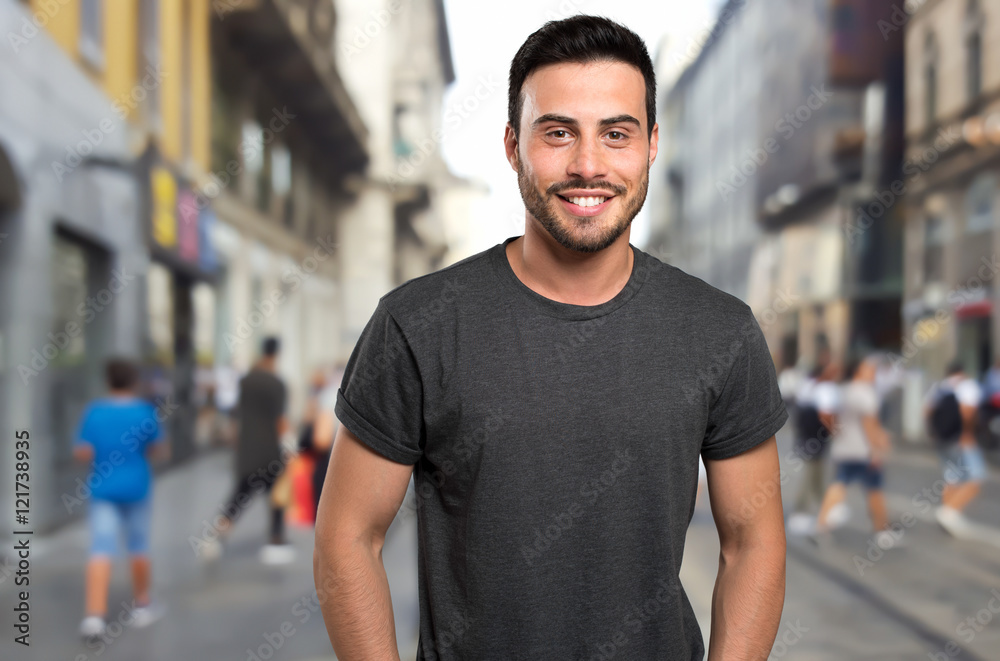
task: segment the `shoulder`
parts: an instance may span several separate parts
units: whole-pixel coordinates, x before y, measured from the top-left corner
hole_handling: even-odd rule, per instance
[[[402,327],[407,328],[418,326],[432,316],[440,320],[442,311],[462,309],[462,302],[482,300],[484,295],[495,290],[492,271],[491,252],[500,249],[494,246],[434,272],[411,279],[399,285],[381,297],[378,306]]]
[[[642,253],[646,280],[641,293],[647,300],[652,296],[652,310],[667,317],[682,320],[686,330],[705,341],[715,340],[725,342],[742,341],[750,335],[759,334],[760,325],[749,305],[741,299],[708,283],[700,278],[644,252],[638,251]]]

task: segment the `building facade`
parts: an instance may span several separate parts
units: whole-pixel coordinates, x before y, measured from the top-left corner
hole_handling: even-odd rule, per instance
[[[980,377],[999,356],[996,349],[1000,336],[996,258],[1000,244],[1000,66],[1000,3],[996,0],[922,2],[905,22],[906,88],[906,156],[903,173],[909,207],[905,239],[904,341],[901,354],[907,365],[921,371],[928,381],[942,377],[947,363],[959,359],[969,375]]]

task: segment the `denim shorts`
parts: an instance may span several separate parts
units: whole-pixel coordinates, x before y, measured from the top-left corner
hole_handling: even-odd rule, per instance
[[[132,555],[143,555],[148,552],[151,523],[151,497],[132,503],[119,503],[97,499],[91,501],[89,509],[89,524],[91,536],[91,555],[117,556],[119,539],[124,531],[128,553]]]
[[[842,483],[846,485],[856,481],[861,483],[869,490],[878,490],[882,488],[883,478],[882,468],[873,466],[866,461],[844,461],[837,463],[834,481]]]
[[[956,443],[940,450],[943,466],[943,476],[947,484],[958,484],[968,482],[979,482],[985,479],[988,472],[982,452],[978,446],[963,447]]]

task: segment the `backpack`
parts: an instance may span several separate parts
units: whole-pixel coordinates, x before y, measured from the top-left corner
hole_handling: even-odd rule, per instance
[[[795,421],[798,434],[797,443],[804,451],[807,447],[806,458],[812,458],[822,454],[828,441],[828,434],[820,418],[818,408],[812,404],[806,404],[798,407]]]
[[[954,392],[949,390],[943,393],[937,400],[931,412],[930,419],[930,430],[933,437],[941,444],[950,444],[956,442],[962,434],[962,419],[960,405]]]

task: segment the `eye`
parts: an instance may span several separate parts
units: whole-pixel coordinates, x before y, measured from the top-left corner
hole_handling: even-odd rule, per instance
[[[547,134],[557,139],[565,137],[568,135],[567,131],[561,129],[557,129],[552,131]],[[556,135],[561,134],[563,135]]]
[[[612,140],[617,141],[624,139],[627,137],[624,133],[617,131],[609,132],[608,136],[612,138]]]

